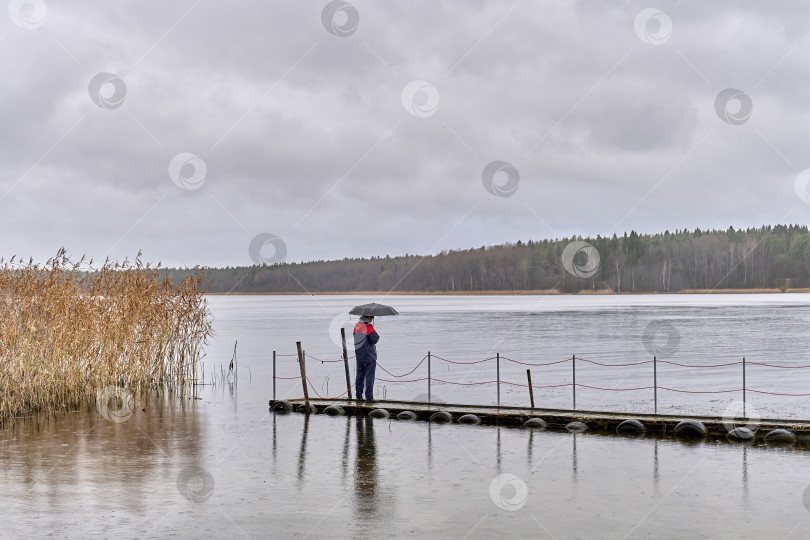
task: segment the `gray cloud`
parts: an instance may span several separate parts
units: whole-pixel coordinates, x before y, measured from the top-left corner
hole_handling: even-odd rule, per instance
[[[560,2],[556,3],[353,2],[361,16],[357,32],[345,38],[330,35],[321,24],[322,2],[167,3],[130,1],[102,7],[91,2],[49,3],[46,18],[41,27],[24,31],[7,18],[0,22],[0,57],[6,77],[0,91],[0,224],[5,228],[0,252],[45,259],[63,244],[71,253],[122,258],[143,249],[147,258],[171,265],[250,265],[248,245],[257,234],[267,232],[285,239],[289,261],[435,251],[534,238],[702,227],[752,226],[775,221],[807,222],[809,208],[793,193],[794,176],[809,166],[802,153],[810,112],[804,90],[810,61],[805,21],[810,8],[798,5],[766,6],[756,2],[660,3],[674,25],[669,40],[657,47],[643,42],[634,34],[634,19],[647,3]],[[197,154],[207,163],[208,175],[200,190],[182,190],[169,179],[168,162],[181,151]],[[495,198],[480,184],[482,167],[496,159],[513,164],[520,172],[520,186],[513,197]],[[107,111],[91,101],[87,84],[99,72],[115,73],[126,82],[127,97],[121,107]],[[739,88],[751,97],[754,112],[743,125],[726,125],[714,112],[715,97],[725,88]],[[433,84],[441,97],[436,113],[421,119],[406,112],[400,94],[407,83],[417,79]]]

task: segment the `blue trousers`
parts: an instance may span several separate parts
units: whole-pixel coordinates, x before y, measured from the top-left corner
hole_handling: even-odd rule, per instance
[[[356,399],[363,399],[364,389],[365,391],[365,400],[373,400],[373,391],[376,366],[376,361],[358,361],[356,364],[356,379],[355,383]]]

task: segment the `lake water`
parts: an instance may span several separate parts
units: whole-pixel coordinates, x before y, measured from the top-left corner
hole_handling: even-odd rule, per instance
[[[571,356],[607,364],[644,362],[653,358],[697,367],[746,360],[747,407],[765,417],[810,417],[808,398],[751,393],[752,389],[784,394],[810,393],[810,370],[769,368],[753,362],[790,366],[810,365],[805,324],[810,312],[810,295],[782,295],[493,297],[217,296],[209,298],[216,332],[204,360],[206,384],[195,399],[165,393],[137,403],[136,413],[120,422],[107,421],[96,409],[27,419],[0,431],[2,537],[32,536],[122,538],[197,537],[362,538],[394,537],[701,538],[802,538],[809,521],[808,451],[710,442],[690,445],[667,439],[633,439],[585,433],[577,435],[488,426],[441,425],[362,418],[270,414],[266,403],[273,393],[272,352],[277,350],[277,376],[296,377],[295,341],[306,349],[308,374],[315,390],[325,396],[345,392],[345,376],[339,359],[338,328],[354,323],[345,313],[355,304],[378,301],[395,305],[402,315],[378,320],[380,364],[397,376],[410,371],[431,351],[432,396],[449,402],[492,404],[496,399],[496,384],[468,385],[497,379],[495,360],[461,365],[501,354],[501,403],[528,405],[527,388],[505,384],[525,382],[527,363],[563,362],[549,366],[531,366],[534,386],[571,384]],[[741,365],[702,369],[658,363],[658,386],[681,390],[706,391],[742,388]],[[608,368],[577,359],[577,384],[609,389],[652,386],[652,364]],[[737,406],[742,393],[689,394],[659,389],[659,413],[720,414]],[[652,412],[651,389],[618,392],[578,387],[577,406],[582,409]],[[377,398],[408,399],[427,393],[427,380],[378,383]],[[538,407],[571,407],[571,385],[536,390]],[[278,379],[277,397],[300,397],[300,379]],[[238,377],[222,378],[237,339]],[[426,378],[426,361],[404,380]]]

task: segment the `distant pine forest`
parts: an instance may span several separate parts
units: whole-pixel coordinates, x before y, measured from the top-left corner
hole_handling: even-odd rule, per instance
[[[433,255],[409,255],[278,264],[246,267],[206,268],[207,291],[211,293],[305,293],[379,291],[384,292],[494,292],[556,290],[563,293],[597,291],[618,293],[669,292],[692,290],[797,289],[810,287],[810,233],[804,225],[778,225],[742,230],[686,230],[653,234],[639,234],[633,231],[620,236],[527,241],[469,249],[446,251]],[[566,263],[563,254],[566,247],[574,241],[590,244],[599,253],[595,258],[593,248],[582,250]],[[165,269],[165,273],[174,281],[186,276],[187,270]]]

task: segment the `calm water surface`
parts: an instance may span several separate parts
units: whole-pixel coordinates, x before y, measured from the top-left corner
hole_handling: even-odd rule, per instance
[[[576,356],[610,364],[645,361],[656,346],[670,360],[692,365],[709,365],[743,358],[780,365],[810,365],[805,328],[810,299],[802,295],[725,295],[719,296],[579,297],[211,297],[216,333],[205,359],[206,383],[195,400],[165,393],[137,403],[137,411],[124,422],[109,422],[96,409],[29,419],[0,430],[2,537],[43,536],[80,538],[237,537],[323,538],[435,537],[630,538],[803,538],[810,521],[803,499],[810,480],[810,452],[709,442],[691,445],[669,440],[623,438],[584,433],[578,435],[486,426],[441,425],[362,418],[268,414],[267,401],[272,395],[272,350],[277,350],[277,375],[291,378],[299,373],[294,359],[295,341],[303,341],[312,386],[325,396],[346,390],[342,364],[318,362],[337,359],[336,329],[353,324],[344,313],[354,304],[376,300],[395,305],[403,315],[378,321],[380,364],[396,375],[410,371],[428,352],[459,363],[480,360],[496,355],[533,364]],[[658,365],[658,384],[680,389],[733,389],[741,387],[740,365],[708,370]],[[651,384],[651,364],[610,369],[578,361],[577,382],[608,389]],[[747,387],[780,393],[810,393],[809,370],[748,366]],[[659,412],[722,413],[742,395],[683,394],[659,390]],[[579,389],[577,399],[579,408],[651,411],[652,391],[616,392]],[[481,382],[495,379],[495,361],[463,366],[433,359],[432,377],[455,382]],[[765,415],[808,417],[807,398],[748,394],[748,405]],[[495,385],[459,386],[434,382],[432,394],[451,402],[494,403]],[[570,383],[571,363],[531,368],[535,385]],[[379,383],[377,397],[412,398],[426,392],[426,380],[410,383]],[[677,348],[664,341],[651,345],[642,336],[650,323],[676,329]],[[542,406],[569,407],[571,386],[536,392]],[[501,360],[502,381],[524,382],[526,366]],[[502,403],[527,404],[526,388],[502,386]],[[277,397],[301,395],[300,380],[277,380]],[[238,377],[221,379],[238,339]],[[427,376],[425,363],[405,380]]]

